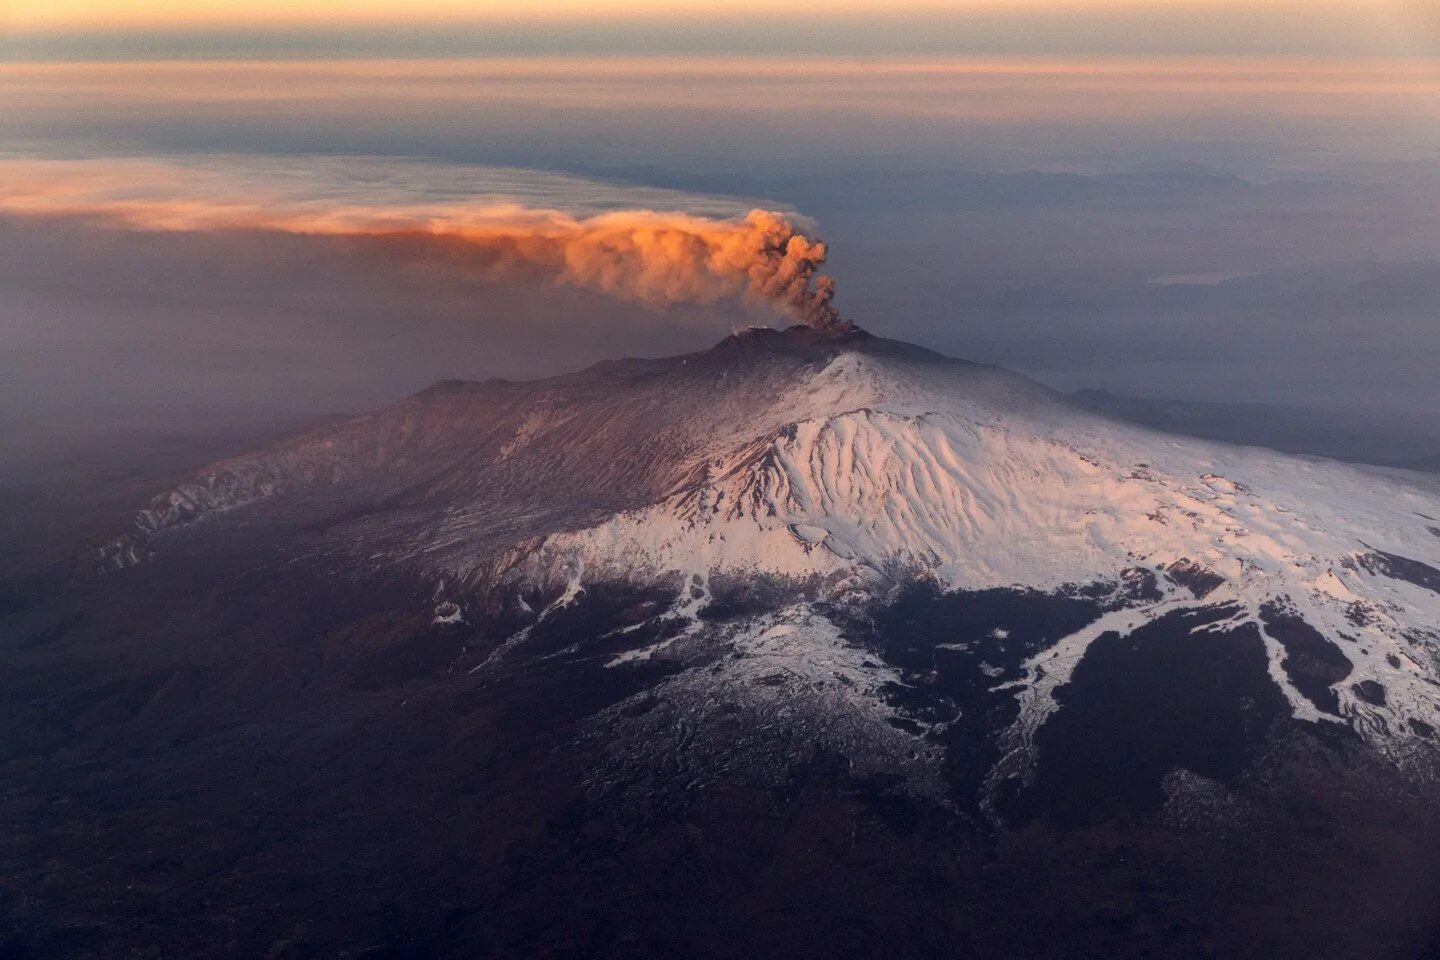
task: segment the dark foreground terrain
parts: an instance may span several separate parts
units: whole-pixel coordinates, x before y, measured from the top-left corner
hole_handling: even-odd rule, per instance
[[[999,812],[982,810],[983,778],[1009,707],[936,644],[990,636],[994,622],[1017,624],[1022,647],[1093,616],[1093,601],[998,593],[967,598],[917,588],[851,622],[854,640],[916,682],[895,692],[915,715],[959,706],[968,719],[940,741],[945,794],[919,799],[897,778],[858,774],[798,719],[719,702],[672,702],[663,693],[664,666],[605,669],[615,651],[655,640],[649,628],[602,640],[655,597],[597,586],[530,635],[530,650],[501,669],[472,672],[514,623],[428,624],[409,614],[423,585],[272,567],[256,545],[223,558],[182,556],[96,580],[57,577],[9,600],[0,702],[4,702],[0,957],[136,957],[1433,957],[1440,939],[1440,827],[1433,799],[1338,729],[1289,721],[1254,631],[1214,632],[1197,648],[1184,619],[1102,639],[1077,672],[1039,746],[1039,769],[1030,787],[1000,789]],[[1011,670],[998,649],[972,653]],[[603,718],[622,701],[625,724]]]

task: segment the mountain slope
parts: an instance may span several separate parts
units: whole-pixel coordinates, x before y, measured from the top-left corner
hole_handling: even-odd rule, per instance
[[[12,841],[0,869],[21,951],[43,956],[188,956],[997,957],[1425,957],[1440,931],[1440,805],[1435,799],[1440,693],[1440,491],[1434,478],[1183,438],[1097,417],[1023,377],[863,334],[752,329],[688,357],[613,363],[537,383],[443,383],[391,407],[200,469],[87,554],[81,572],[7,594],[0,621],[5,819],[44,827]]]
[[[589,582],[670,583],[678,594],[670,615],[698,627],[712,579],[769,578],[792,601],[880,596],[911,580],[930,580],[943,590],[1028,589],[1049,593],[1143,579],[1148,589],[1132,623],[1185,607],[1226,607],[1228,624],[1256,624],[1265,640],[1272,675],[1299,718],[1346,720],[1388,744],[1429,727],[1440,707],[1440,536],[1440,487],[1428,478],[1162,435],[1089,415],[1023,378],[858,334],[838,335],[797,328],[739,334],[709,352],[669,361],[628,361],[537,384],[443,384],[385,411],[202,472],[137,517],[135,533],[102,548],[101,558],[124,563],[225,515],[249,510],[291,519],[317,513],[324,532],[303,537],[303,550],[344,555],[359,566],[407,566],[444,585],[441,599],[463,617],[468,594],[541,588],[570,599]],[[1084,642],[1062,641],[1067,658],[1084,657]]]

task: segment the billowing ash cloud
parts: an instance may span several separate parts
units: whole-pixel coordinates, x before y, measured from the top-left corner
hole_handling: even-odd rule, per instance
[[[816,328],[846,326],[832,307],[833,281],[818,272],[826,257],[826,244],[807,236],[789,214],[759,208],[741,214],[733,201],[602,184],[551,174],[483,167],[489,180],[456,178],[453,167],[404,161],[323,159],[309,166],[230,157],[208,161],[0,159],[0,213],[94,218],[129,229],[159,231],[263,231],[379,239],[402,255],[434,257],[496,277],[526,277],[602,291],[617,298],[658,306],[742,297],[777,307]],[[627,205],[639,198],[693,208],[664,212]],[[535,206],[548,190],[572,209]]]
[[[421,224],[365,223],[334,227],[285,218],[252,225],[303,233],[353,233],[394,238],[402,244],[420,241],[432,256],[442,256],[497,277],[527,275],[605,292],[618,298],[660,306],[681,303],[711,303],[738,295],[780,307],[802,322],[822,328],[842,325],[831,304],[833,283],[817,272],[826,255],[825,245],[804,235],[783,214],[756,209],[741,218],[710,219],[684,214],[629,210],[578,218],[552,210],[540,211],[511,208],[486,212],[482,218]]]

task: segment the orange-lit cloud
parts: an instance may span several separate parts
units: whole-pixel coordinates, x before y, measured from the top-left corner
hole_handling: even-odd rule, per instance
[[[618,209],[582,214],[551,208],[528,207],[509,194],[456,195],[457,181],[419,188],[405,161],[316,160],[313,167],[264,159],[197,162],[0,158],[0,213],[21,216],[88,218],[125,229],[155,231],[263,231],[370,239],[393,243],[412,257],[419,252],[497,277],[529,277],[598,290],[622,299],[648,304],[709,303],[738,296],[773,305],[814,326],[839,322],[830,305],[832,283],[817,273],[826,256],[826,245],[805,235],[783,213],[754,209],[741,216],[703,216],[688,212]],[[535,191],[549,182],[575,188],[576,182],[556,175],[509,170],[507,185]],[[632,191],[611,187],[612,196],[587,199],[612,202]],[[333,174],[348,171],[353,175],[338,183]],[[445,167],[422,166],[432,177]]]

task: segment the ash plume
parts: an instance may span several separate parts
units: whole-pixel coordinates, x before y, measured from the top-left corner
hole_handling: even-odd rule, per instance
[[[126,229],[156,231],[266,231],[375,240],[398,256],[435,258],[495,278],[531,279],[596,290],[621,299],[654,306],[742,299],[772,307],[798,321],[821,329],[849,329],[833,307],[834,281],[818,272],[828,253],[824,243],[807,235],[784,213],[755,208],[742,216],[622,209],[583,214],[534,207],[503,197],[376,195],[363,189],[317,190],[313,182],[246,179],[191,167],[127,163],[108,165],[0,160],[0,213],[91,218]]]
[[[782,214],[756,209],[741,218],[716,219],[651,211],[620,211],[578,219],[552,211],[508,211],[481,223],[433,224],[422,232],[446,248],[451,258],[496,276],[543,276],[559,283],[601,291],[618,298],[658,306],[682,303],[712,303],[736,296],[775,307],[802,323],[828,329],[846,326],[832,305],[834,281],[818,272],[828,252],[824,243],[807,236]],[[371,227],[365,233],[378,234],[383,231]],[[404,238],[409,230],[391,231]]]

